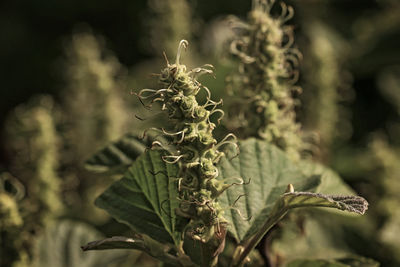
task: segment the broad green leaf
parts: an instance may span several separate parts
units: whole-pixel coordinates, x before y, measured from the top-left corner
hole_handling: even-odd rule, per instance
[[[321,183],[315,191],[324,194],[330,194],[353,195],[357,194],[343,181],[339,175],[332,170],[316,162],[308,161],[300,161],[298,166],[304,174],[308,176],[315,175],[321,175]]]
[[[126,251],[108,251],[104,252],[100,255],[95,253],[84,253],[80,248],[81,245],[95,239],[102,238],[102,235],[96,230],[85,224],[66,220],[64,220],[47,227],[45,231],[36,243],[35,246],[35,266],[47,266],[68,267],[72,266],[77,267],[103,267],[111,266],[124,260],[130,253]]]
[[[258,232],[268,217],[275,203],[285,191],[289,183],[293,184],[295,188],[301,191],[309,191],[318,186],[321,178],[317,176],[306,177],[301,171],[287,156],[283,151],[265,141],[253,139],[248,139],[239,143],[240,149],[240,154],[232,160],[225,158],[222,159],[219,165],[220,175],[220,179],[236,178],[242,177],[246,183],[242,185],[237,185],[233,186],[220,196],[219,201],[227,207],[234,207],[225,212],[224,216],[230,224],[228,229],[238,243],[247,239]],[[242,196],[239,200],[238,196]]]
[[[96,201],[96,205],[105,210],[112,216],[119,221],[128,225],[136,232],[142,234],[147,235],[153,239],[162,243],[170,243],[178,245],[182,234],[177,230],[176,223],[175,209],[178,208],[177,176],[178,170],[176,165],[165,163],[162,159],[163,152],[157,151],[147,151],[138,158],[128,170],[122,179],[112,184]]]
[[[179,260],[174,256],[168,253],[168,247],[153,240],[150,241],[149,238],[143,238],[139,236],[132,238],[120,236],[116,236],[114,237],[108,238],[101,240],[93,241],[82,247],[83,251],[94,250],[121,249],[129,249],[140,250],[146,253],[163,262],[176,266],[180,266]]]
[[[304,174],[309,175],[321,175],[321,183],[315,191],[324,194],[349,195],[357,195],[351,187],[346,184],[337,173],[330,169],[316,162],[308,161],[299,161],[299,166]],[[329,212],[342,215],[343,216],[354,217],[354,213],[347,213],[341,212],[335,209],[329,209]]]
[[[85,166],[88,170],[96,172],[124,173],[128,168],[136,159],[139,156],[146,150],[147,141],[139,139],[138,137],[132,134],[127,134],[120,139],[108,145],[96,153],[89,159],[86,161]]]

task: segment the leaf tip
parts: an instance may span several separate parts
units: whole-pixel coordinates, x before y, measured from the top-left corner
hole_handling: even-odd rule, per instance
[[[357,213],[361,215],[365,214],[365,213],[368,209],[369,204],[365,198],[358,196],[336,196],[332,198],[334,199],[332,200],[338,201],[343,204],[343,208],[346,210]]]

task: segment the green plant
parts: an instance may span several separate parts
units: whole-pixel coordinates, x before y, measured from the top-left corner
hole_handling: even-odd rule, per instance
[[[116,59],[104,50],[99,39],[88,33],[74,35],[68,49],[68,62],[67,67],[68,87],[63,93],[64,107],[60,108],[50,95],[32,98],[29,103],[18,106],[8,117],[4,133],[7,140],[8,153],[13,156],[9,170],[17,179],[6,173],[1,177],[1,223],[0,230],[1,234],[0,265],[17,267],[32,266],[43,266],[39,251],[53,249],[50,242],[36,242],[45,236],[47,230],[58,224],[60,217],[79,218],[87,221],[91,219],[98,224],[110,219],[106,213],[98,210],[93,211],[89,203],[95,200],[93,196],[106,188],[113,180],[100,180],[82,168],[82,160],[95,151],[92,147],[102,145],[122,135],[125,126],[123,122],[127,115],[121,98],[115,91],[119,85],[117,75],[121,68]],[[67,240],[59,240],[58,242],[72,247],[77,245]],[[59,263],[53,265],[69,264],[64,258],[59,258]],[[87,207],[86,212],[77,213]],[[119,120],[111,119],[118,116]],[[75,243],[80,238],[75,238]]]
[[[86,171],[83,167],[83,161],[96,151],[96,147],[101,147],[111,141],[119,138],[132,127],[126,123],[130,115],[123,98],[123,85],[124,73],[123,68],[111,51],[105,48],[103,37],[94,35],[89,29],[73,34],[66,47],[64,63],[66,86],[62,92],[62,121],[60,132],[62,138],[61,171],[60,175],[64,178],[64,194],[71,216],[97,223],[103,223],[109,219],[106,213],[99,210],[93,210],[88,203],[94,202],[94,196],[100,193],[111,183],[113,179],[103,179]]]
[[[8,55],[7,71],[15,66],[17,70],[3,79],[4,94],[2,108],[7,109],[35,92],[52,92],[56,104],[48,97],[16,108],[12,119],[2,127],[0,150],[0,267],[50,266],[216,266],[337,266],[380,266],[371,257],[385,266],[400,266],[400,244],[396,234],[400,229],[399,195],[400,127],[400,91],[398,42],[400,5],[398,0],[352,1],[352,10],[346,1],[289,1],[297,11],[276,0],[196,2],[185,0],[146,0],[106,6],[79,4],[72,8],[50,9],[39,0],[29,5],[33,12],[40,10],[41,16],[15,17],[6,19],[11,45],[0,49]],[[65,64],[53,69],[66,73],[65,85],[57,83],[46,67],[60,49],[60,39],[77,18],[95,22],[96,37],[89,31],[73,35],[66,47]],[[61,30],[41,32],[30,27],[56,17],[62,24]],[[178,60],[164,65],[164,59],[175,54],[180,39],[190,40],[190,54],[183,53],[188,43],[181,41]],[[97,15],[120,7],[124,9],[115,21]],[[365,196],[372,204],[365,216],[356,216],[366,210],[366,202],[355,193]],[[101,253],[80,251],[79,246],[92,240],[83,250],[110,249]],[[347,213],[337,209],[307,208],[313,206],[327,206],[352,211]],[[140,97],[123,97],[123,88]],[[15,42],[34,38],[33,46]],[[237,17],[223,15],[228,10],[233,11]],[[207,62],[215,66],[192,67]],[[21,5],[9,6],[10,12]],[[29,67],[34,60],[40,65]],[[105,50],[105,44],[116,51]]]
[[[1,191],[2,201],[2,215],[11,216],[0,227],[2,234],[2,245],[0,253],[10,255],[6,264],[14,266],[31,266],[34,255],[33,254],[34,238],[38,235],[62,213],[64,208],[61,198],[61,181],[58,175],[59,157],[58,153],[59,139],[56,133],[55,113],[57,109],[52,98],[48,96],[34,98],[30,103],[18,106],[15,111],[8,118],[6,130],[8,141],[9,151],[15,155],[11,168],[12,173],[20,179],[14,178],[10,175],[4,174],[1,179],[2,187]],[[11,185],[12,190],[8,189],[7,183]]]
[[[294,38],[293,33],[293,28],[284,24],[292,18],[294,13],[293,8],[281,2],[281,16],[273,17],[270,13],[275,1],[254,0],[252,8],[248,15],[247,21],[243,21],[235,17],[231,18],[231,24],[238,32],[230,46],[232,54],[236,55],[240,60],[238,71],[234,76],[230,77],[231,84],[230,86],[233,96],[237,98],[231,111],[233,118],[231,128],[235,129],[242,138],[258,137],[266,140],[285,150],[294,159],[300,159],[300,153],[304,146],[301,137],[300,126],[296,121],[296,115],[295,111],[296,101],[293,95],[300,92],[301,88],[295,85],[299,74],[297,69],[301,55],[299,51],[293,47]]]
[[[129,129],[126,125],[127,118],[129,117],[124,106],[122,84],[122,77],[123,69],[121,65],[113,54],[105,48],[103,40],[89,31],[78,33],[74,33],[66,49],[66,57],[64,65],[67,84],[66,88],[62,93],[64,112],[64,118],[66,131],[65,136],[66,147],[72,150],[70,153],[66,152],[63,157],[69,156],[66,161],[73,161],[73,164],[78,165],[90,155],[94,152],[93,146],[102,146],[109,142],[118,138]]]
[[[149,130],[159,133],[164,138],[153,141],[151,148],[138,157],[136,152],[132,153],[131,143],[119,141],[119,153],[107,154],[107,149],[99,152],[98,156],[87,163],[99,166],[102,162],[107,163],[102,170],[117,170],[121,173],[121,160],[114,159],[131,157],[133,164],[123,169],[123,178],[112,185],[96,200],[96,204],[108,212],[119,221],[129,225],[136,233],[134,237],[116,237],[90,243],[82,249],[86,250],[118,248],[130,248],[144,251],[165,263],[180,266],[217,266],[219,256],[229,258],[231,266],[242,266],[250,260],[251,253],[264,235],[292,208],[305,207],[331,207],[363,214],[367,207],[367,203],[363,198],[354,196],[334,196],[304,191],[322,188],[324,180],[315,170],[308,173],[299,169],[300,165],[293,162],[286,153],[268,142],[251,138],[237,143],[234,134],[227,134],[225,138],[218,143],[213,136],[213,130],[216,126],[211,120],[210,115],[219,113],[219,121],[224,113],[216,107],[221,103],[211,100],[211,91],[196,80],[198,76],[205,73],[212,73],[211,66],[207,65],[189,71],[180,61],[182,50],[188,45],[184,39],[179,46],[175,64],[167,62],[167,66],[159,75],[159,89],[143,89],[137,94],[144,105],[148,107],[155,102],[161,102],[161,109],[168,113],[170,130],[153,128]],[[235,247],[233,255],[223,255],[225,242],[232,242]],[[197,95],[203,88],[206,96],[205,104],[198,104]],[[144,102],[151,99],[150,104]],[[227,146],[221,151],[223,144]],[[116,166],[109,165],[113,161]]]

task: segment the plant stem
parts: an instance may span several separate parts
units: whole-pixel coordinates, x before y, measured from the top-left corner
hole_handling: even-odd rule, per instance
[[[265,234],[279,221],[285,216],[288,210],[287,208],[280,209],[278,208],[276,212],[272,212],[273,216],[269,218],[258,232],[250,239],[242,245],[238,245],[235,251],[234,255],[233,259],[231,263],[231,267],[240,267],[244,266],[245,261],[247,257],[262,239]],[[243,250],[241,251],[236,251],[237,250]]]
[[[210,242],[206,243],[200,242],[201,246],[201,251],[202,259],[201,266],[204,267],[215,267],[218,261],[218,256],[216,257],[213,255],[215,251],[214,246],[211,245]]]

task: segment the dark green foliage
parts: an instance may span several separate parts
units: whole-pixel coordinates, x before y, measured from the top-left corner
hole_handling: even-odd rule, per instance
[[[162,159],[162,153],[155,151],[149,151],[141,156],[129,169],[121,180],[115,183],[96,200],[96,205],[106,210],[119,221],[127,224],[131,227],[138,233],[147,235],[154,239],[158,240],[165,243],[179,244],[181,237],[176,226],[176,218],[174,210],[179,207],[177,184],[177,178],[179,171],[176,166],[165,163]],[[170,177],[175,177],[175,179],[169,178]],[[152,222],[150,224],[145,222]]]
[[[123,174],[126,170],[141,154],[145,152],[146,148],[149,148],[155,139],[148,135],[146,138],[140,138],[133,134],[129,133],[120,139],[108,145],[99,151],[86,161],[85,167],[89,170],[96,172],[107,173],[118,173]]]

